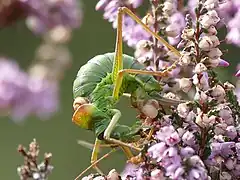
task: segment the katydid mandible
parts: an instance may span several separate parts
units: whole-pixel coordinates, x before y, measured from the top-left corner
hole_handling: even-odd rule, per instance
[[[114,108],[120,97],[123,93],[127,93],[131,95],[131,100],[133,104],[137,103],[139,101],[154,99],[158,100],[161,103],[167,103],[175,105],[179,104],[181,101],[163,98],[160,93],[162,88],[158,81],[152,76],[165,76],[176,67],[177,61],[163,71],[146,71],[144,66],[136,61],[133,57],[123,54],[122,49],[122,22],[123,14],[126,13],[145,29],[145,30],[156,38],[170,50],[180,57],[180,53],[146,25],[132,12],[127,7],[121,7],[118,9],[117,24],[117,32],[115,53],[108,53],[96,56],[90,60],[85,65],[81,67],[74,82],[73,89],[74,98],[75,100],[73,106],[75,111],[73,115],[72,121],[82,128],[90,130],[94,132],[96,136],[95,144],[92,152],[91,163],[93,164],[97,159],[98,154],[101,142],[116,144],[123,148],[128,157],[133,157],[129,148],[139,151],[142,149],[132,146],[130,143],[135,141],[139,131],[140,126],[136,126],[130,127],[123,125],[117,123],[121,116],[121,112],[117,109]],[[94,168],[100,173],[102,172],[94,163]]]

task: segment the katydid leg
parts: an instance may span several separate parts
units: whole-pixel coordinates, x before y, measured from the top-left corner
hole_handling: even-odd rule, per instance
[[[123,15],[122,17],[123,12],[122,11],[118,11],[117,22],[117,32],[116,41],[115,54],[113,66],[113,78],[114,88],[113,93],[113,97],[116,101],[119,97],[119,91],[122,84],[122,77],[120,77],[118,76],[118,72],[123,69],[122,52],[123,54],[122,45],[122,21]],[[118,80],[118,82],[115,81]]]
[[[111,151],[104,155],[93,163],[78,175],[74,180],[77,180],[78,179],[85,173],[97,164],[102,160],[106,158],[112,153],[116,151],[116,149],[112,149]]]
[[[125,7],[121,7],[118,9],[117,28],[116,46],[115,49],[115,57],[113,67],[113,82],[114,84],[113,97],[116,101],[119,97],[119,91],[122,84],[123,74],[121,71],[128,72],[134,74],[146,74],[158,76],[163,76],[167,75],[168,72],[175,68],[178,61],[176,61],[169,67],[165,70],[163,71],[151,72],[153,71],[135,70],[130,69],[124,70],[123,71],[122,52],[123,54],[122,45],[122,26],[123,14],[125,13],[128,15],[139,24],[149,33],[153,36],[163,44],[170,50],[176,54],[179,58],[181,56],[180,52],[172,46],[155,32],[152,31],[147,25],[143,23],[141,19],[140,19],[129,9]]]
[[[115,82],[115,87],[119,87],[120,88],[122,81],[124,73],[135,74],[141,74],[150,75],[162,77],[166,76],[169,72],[175,68],[175,66],[171,66],[169,67],[165,70],[161,71],[149,71],[145,70],[129,69],[123,69],[118,72],[118,74],[117,78]],[[115,92],[118,93],[118,92],[119,91]]]
[[[137,151],[141,151],[141,149],[133,146],[131,145],[116,139],[110,137],[117,123],[121,116],[121,112],[120,111],[116,109],[113,109],[111,110],[114,114],[108,126],[104,132],[104,137],[103,135],[104,140],[106,140],[108,142],[120,145],[121,146],[127,147],[133,149]]]
[[[127,157],[127,159],[130,159],[134,156],[133,155],[130,149],[128,148],[130,147],[121,146],[121,148]]]
[[[125,12],[128,15],[139,24],[150,34],[152,35],[168,48],[169,50],[173,51],[176,55],[180,57],[181,55],[179,51],[172,46],[165,40],[159,36],[156,32],[152,31],[147,25],[143,23],[141,19],[136,16],[131,10],[126,7],[120,7],[118,10],[118,16],[122,16]]]
[[[97,138],[96,137],[95,142],[92,153],[91,160],[91,164],[94,164],[98,159],[98,156],[100,148],[101,141]],[[103,174],[103,173],[98,167],[96,163],[95,165],[93,165],[93,167],[98,173]]]

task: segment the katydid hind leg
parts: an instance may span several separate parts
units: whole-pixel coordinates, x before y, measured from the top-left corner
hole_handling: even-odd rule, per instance
[[[91,160],[91,164],[93,164],[98,160],[98,156],[100,148],[101,141],[97,138],[96,137],[94,147],[92,153]],[[97,165],[96,163],[93,167],[99,174],[103,174],[103,173]]]
[[[119,77],[118,72],[123,69],[123,63],[122,56],[123,52],[122,47],[122,23],[123,13],[122,11],[118,11],[117,20],[117,32],[116,41],[115,54],[113,66],[113,78],[114,88],[113,93],[113,97],[116,101],[119,97],[119,92],[122,82],[122,77]]]
[[[129,147],[121,146],[120,146],[123,151],[125,154],[128,160],[130,160],[133,156],[133,155]]]
[[[78,175],[74,180],[77,180],[78,179],[89,170],[92,168],[101,161],[106,158],[112,153],[116,151],[115,147],[114,149],[111,150],[111,151],[104,155],[93,163]]]
[[[165,70],[163,71],[159,71],[155,72],[143,70],[134,70],[136,71],[129,69],[127,70],[123,69],[123,65],[122,54],[123,53],[122,48],[122,28],[123,14],[125,13],[128,15],[139,24],[149,33],[154,36],[157,40],[163,44],[170,50],[176,54],[179,58],[181,56],[180,52],[172,46],[166,41],[162,38],[156,33],[151,30],[147,25],[143,23],[141,19],[140,19],[129,9],[125,7],[121,7],[118,9],[117,30],[117,36],[116,40],[115,57],[113,67],[113,79],[114,85],[113,96],[117,101],[119,95],[119,91],[122,84],[123,74],[128,71],[128,73],[137,74],[148,74],[156,76],[161,76],[159,77],[165,76],[172,70],[175,68],[178,61],[176,61],[169,67]]]
[[[173,52],[179,57],[181,56],[180,52],[175,48],[171,45],[165,40],[158,35],[157,33],[152,31],[147,25],[143,23],[141,19],[136,16],[131,10],[126,7],[120,7],[118,10],[118,15],[122,15],[121,16],[125,13],[128,15],[135,21],[142,26],[144,30],[153,36],[158,40],[170,50]]]

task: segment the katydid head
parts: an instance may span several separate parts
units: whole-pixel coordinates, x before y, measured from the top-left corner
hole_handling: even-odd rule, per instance
[[[72,117],[72,122],[73,122],[82,128],[87,129],[92,129],[92,116],[94,109],[94,105],[90,104],[83,104],[79,106],[78,106],[74,113]]]

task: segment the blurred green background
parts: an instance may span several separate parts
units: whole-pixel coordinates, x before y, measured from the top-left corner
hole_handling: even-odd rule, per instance
[[[72,40],[69,46],[73,56],[73,63],[71,68],[65,73],[65,77],[61,82],[61,106],[59,112],[53,116],[49,121],[42,121],[33,117],[26,119],[25,123],[20,125],[15,123],[10,119],[6,117],[0,119],[0,159],[2,163],[0,163],[0,179],[15,180],[19,179],[16,170],[17,166],[22,164],[23,158],[18,154],[17,150],[18,144],[22,144],[27,147],[34,137],[40,143],[41,152],[41,158],[44,152],[52,152],[53,156],[52,163],[55,169],[49,180],[65,179],[72,179],[90,164],[91,151],[88,149],[77,144],[77,139],[86,140],[90,142],[94,142],[94,137],[92,133],[79,128],[71,122],[72,112],[72,84],[78,70],[84,63],[92,57],[98,54],[114,51],[115,41],[115,30],[113,30],[112,25],[102,18],[102,12],[96,12],[95,7],[96,1],[83,1],[84,16],[82,25],[80,29],[74,31]],[[0,51],[3,55],[8,56],[18,61],[22,68],[27,68],[33,58],[35,49],[40,42],[40,39],[36,37],[26,28],[24,23],[22,22],[0,31]],[[225,59],[232,62],[231,66],[227,70],[221,71],[220,75],[222,79],[227,80],[233,79],[231,76],[234,72],[238,61],[239,52],[237,52],[238,48],[230,48],[224,45],[223,49],[229,48],[229,52]],[[117,152],[109,158],[101,162],[102,169],[106,172],[115,167],[120,173],[124,165],[125,158],[121,152]],[[122,122],[126,124],[131,124],[131,119],[133,120],[135,115],[134,111],[129,108],[129,104],[125,98],[124,100],[120,102],[119,107],[123,113]],[[124,53],[133,54],[133,50],[125,46]]]

